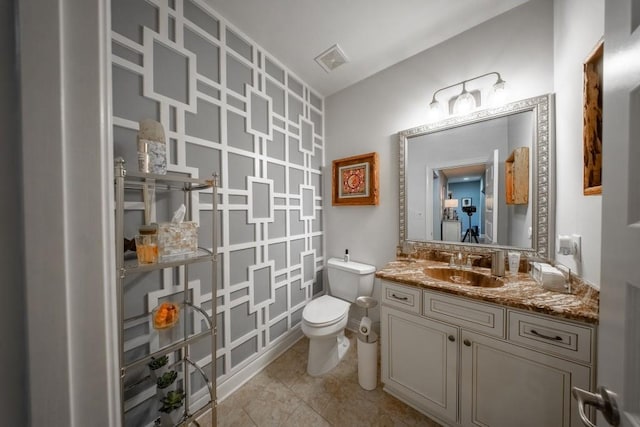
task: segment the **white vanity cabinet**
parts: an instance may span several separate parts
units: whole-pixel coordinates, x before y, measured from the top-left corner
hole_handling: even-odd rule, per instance
[[[578,417],[576,402],[571,396],[571,387],[576,386],[585,389],[591,389],[591,369],[583,365],[527,349],[499,340],[462,330],[461,367],[460,371],[461,391],[461,424],[465,426],[505,426],[534,427],[547,426],[578,427],[583,425]]]
[[[385,390],[411,405],[427,413],[435,414],[446,419],[457,419],[458,381],[457,375],[459,348],[458,343],[459,329],[451,325],[408,313],[383,305],[381,309],[382,363],[382,379],[385,384]]]
[[[496,427],[527,426],[581,427],[575,400],[571,398],[571,387],[576,386],[589,390],[595,385],[595,328],[591,325],[569,321],[434,291],[382,281],[381,339],[382,379],[386,391],[425,413],[449,425]],[[413,305],[421,305],[421,311],[408,308],[397,300],[421,292]]]

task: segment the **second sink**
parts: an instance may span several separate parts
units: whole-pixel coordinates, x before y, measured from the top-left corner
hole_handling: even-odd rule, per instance
[[[492,288],[504,286],[504,281],[496,277],[470,270],[464,270],[445,267],[428,267],[424,269],[425,274],[430,277],[437,280],[455,284],[471,286],[486,287]]]

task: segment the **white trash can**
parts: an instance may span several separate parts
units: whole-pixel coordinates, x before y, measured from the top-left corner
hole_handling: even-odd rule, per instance
[[[377,335],[373,331],[368,335],[358,334],[357,350],[358,360],[358,378],[360,386],[366,390],[374,390],[377,386],[378,350],[377,352],[378,342]]]
[[[372,328],[372,322],[368,315],[368,309],[376,306],[377,302],[374,298],[366,296],[362,296],[356,299],[356,304],[361,307],[365,308],[365,315],[361,320],[359,327],[357,347],[358,365],[358,378],[360,386],[366,390],[374,390],[377,385],[378,355],[377,347],[378,345],[378,336]]]

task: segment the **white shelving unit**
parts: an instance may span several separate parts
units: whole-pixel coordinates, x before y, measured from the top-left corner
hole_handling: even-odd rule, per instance
[[[151,378],[147,365],[154,359],[173,354],[172,368],[180,374],[177,380],[185,394],[181,418],[177,421],[177,425],[197,424],[196,419],[211,409],[212,426],[216,425],[216,274],[216,186],[216,177],[209,179],[200,179],[178,174],[156,175],[125,170],[124,160],[117,158],[115,166],[115,228],[117,281],[119,365],[120,371],[121,422],[124,427],[132,424],[127,419],[128,407],[127,402],[133,396],[140,395],[139,400],[157,399],[160,409],[159,393],[149,393],[155,386]],[[211,250],[199,248],[197,254],[150,264],[138,264],[137,258],[125,257],[124,237],[125,190],[143,192],[146,186],[153,186],[155,192],[183,192],[187,220],[193,218],[191,192],[212,189],[212,201]],[[131,276],[147,274],[165,269],[173,269],[180,275],[183,286],[179,301],[173,300],[181,308],[178,322],[168,330],[153,330],[152,307],[148,307],[145,313],[125,319],[125,280]],[[211,263],[212,308],[210,314],[191,300],[189,289],[189,264]],[[149,338],[157,340],[158,346],[143,355],[136,355],[133,359],[125,356],[125,325],[132,324],[143,325],[148,321]],[[207,375],[190,357],[190,345],[205,339],[210,339],[211,353],[211,374]],[[209,394],[208,402],[197,406],[191,401],[190,376],[195,373],[201,375],[206,384]],[[135,372],[136,378],[129,382],[127,375]],[[155,423],[159,424],[160,416],[159,412]]]

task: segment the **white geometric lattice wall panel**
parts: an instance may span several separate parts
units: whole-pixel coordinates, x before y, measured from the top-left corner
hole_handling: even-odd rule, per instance
[[[306,185],[300,185],[301,203],[300,205],[301,217],[302,220],[315,220],[315,211],[316,207],[315,200],[315,187]]]
[[[300,142],[299,151],[310,154],[312,157],[314,154],[314,124],[310,120],[304,119],[301,115],[299,118],[299,124]]]
[[[273,184],[273,180],[251,177],[247,177],[247,184],[249,191],[248,199],[249,211],[248,223],[274,222],[274,216]]]
[[[213,196],[204,191],[190,200],[203,233],[209,235],[208,220],[216,219],[219,261],[217,300],[218,350],[215,356],[218,385],[230,378],[299,326],[303,308],[313,295],[322,291],[323,246],[322,203],[322,173],[324,165],[323,100],[299,79],[239,30],[230,25],[202,0],[112,0],[112,33],[114,156],[122,156],[130,167],[137,165],[136,136],[139,119],[152,118],[163,123],[168,140],[168,171],[205,178],[216,172],[220,177],[217,212],[212,212]],[[156,281],[128,284],[127,292],[132,301],[159,301],[176,286],[169,270],[158,286]],[[204,306],[213,306],[211,283],[188,270],[193,294]],[[149,346],[147,333],[138,325],[131,329],[127,338],[134,352],[142,344]],[[129,211],[126,230],[135,230],[141,215],[139,210]],[[211,364],[212,355],[196,353],[198,363]],[[139,209],[142,201],[127,199],[129,209]],[[135,303],[127,309],[137,312],[147,309]],[[209,246],[211,238],[203,238],[202,243]]]
[[[248,102],[247,111],[249,112],[247,120],[247,132],[251,133],[257,136],[269,139],[273,139],[273,127],[272,102],[270,97],[255,90],[250,86],[246,84],[247,102]]]
[[[196,56],[175,43],[144,27],[144,55],[143,59],[144,69],[144,96],[162,102],[178,107],[193,113],[197,113],[196,94]]]
[[[250,312],[254,312],[263,307],[267,306],[275,301],[275,264],[272,260],[262,265],[254,265],[249,268],[249,273],[251,285],[249,287]]]
[[[305,287],[309,286],[310,287],[312,286],[316,276],[316,255],[315,250],[309,250],[301,253],[302,265],[302,270],[303,286]]]

